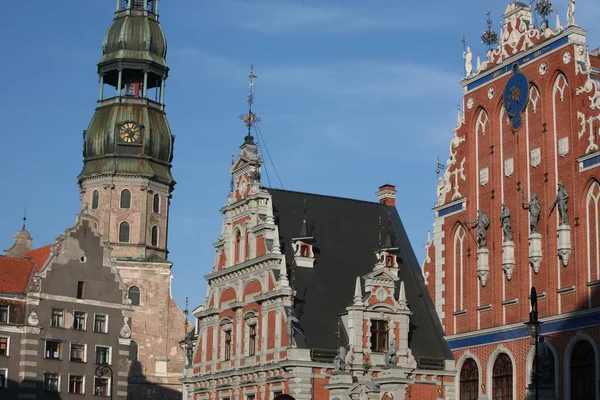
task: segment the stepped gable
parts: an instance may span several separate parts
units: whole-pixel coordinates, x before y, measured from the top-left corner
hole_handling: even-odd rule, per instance
[[[296,292],[296,312],[305,335],[308,347],[314,349],[336,349],[347,342],[342,328],[338,328],[339,315],[343,313],[353,297],[356,277],[371,273],[376,260],[375,251],[378,245],[379,223],[387,230],[388,221],[399,248],[400,279],[396,284],[396,293],[398,293],[401,280],[405,282],[407,301],[412,312],[409,345],[415,357],[429,357],[445,359],[452,359],[452,355],[443,338],[443,332],[435,311],[434,305],[426,289],[419,266],[396,208],[380,203],[269,188],[273,203],[274,213],[280,234],[280,242],[288,265],[290,284]],[[296,237],[303,221],[303,207],[306,202],[308,208],[307,222],[314,240],[315,268],[294,267],[294,250],[290,244],[292,238]],[[383,232],[382,241],[387,233]]]

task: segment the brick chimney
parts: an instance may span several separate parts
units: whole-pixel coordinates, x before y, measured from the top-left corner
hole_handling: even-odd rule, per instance
[[[380,203],[385,204],[388,206],[396,206],[396,195],[397,191],[395,185],[385,184],[381,186],[376,194],[378,199]]]

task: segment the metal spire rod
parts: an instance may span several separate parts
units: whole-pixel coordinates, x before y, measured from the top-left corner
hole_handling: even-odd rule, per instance
[[[25,206],[24,210],[23,225],[22,227],[24,231],[25,230],[27,217],[27,206]]]
[[[254,102],[253,88],[254,84],[253,80],[259,78],[254,73],[254,67],[252,63],[250,66],[250,72],[248,76],[249,78],[249,93],[247,102],[248,106],[248,113],[240,116],[240,117],[248,129],[248,136],[252,136],[251,131],[252,127],[258,122],[260,122],[260,120],[252,110],[253,100]]]

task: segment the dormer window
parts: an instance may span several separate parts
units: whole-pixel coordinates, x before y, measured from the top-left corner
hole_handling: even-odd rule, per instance
[[[315,240],[312,238],[297,238],[292,240],[292,246],[294,250],[294,260],[296,265],[300,267],[313,268],[315,259],[312,242]]]
[[[393,265],[393,257],[389,255],[385,257],[387,258],[386,259],[385,263],[386,267],[392,267]]]
[[[371,335],[370,342],[371,340],[371,351],[376,352],[386,352],[388,345],[388,322],[384,320],[371,320],[371,327],[370,331]]]
[[[301,244],[301,248],[300,255],[303,257],[309,257],[309,246],[305,244],[303,244],[302,246]]]

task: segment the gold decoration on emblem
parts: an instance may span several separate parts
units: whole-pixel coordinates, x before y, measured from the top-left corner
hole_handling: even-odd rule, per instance
[[[136,124],[132,122],[128,122],[123,124],[120,128],[120,137],[124,142],[129,143],[133,143],[137,141],[140,137],[140,127]]]

